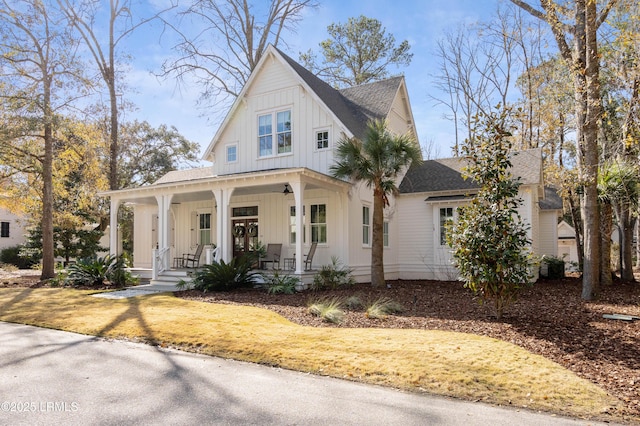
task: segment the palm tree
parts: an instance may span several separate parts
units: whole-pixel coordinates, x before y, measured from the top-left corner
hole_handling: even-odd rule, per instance
[[[391,133],[387,128],[386,122],[382,120],[373,120],[368,123],[364,141],[355,138],[343,138],[338,143],[336,154],[336,163],[330,167],[331,173],[338,178],[348,178],[366,183],[369,188],[373,188],[373,206],[371,268],[371,283],[374,287],[384,284],[383,239],[383,209],[389,205],[389,196],[397,193],[396,179],[399,173],[405,170],[413,163],[417,163],[422,161],[420,148],[413,137],[409,134],[399,136]]]

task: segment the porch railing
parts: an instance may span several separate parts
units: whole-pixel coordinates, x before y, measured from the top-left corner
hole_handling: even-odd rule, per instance
[[[152,249],[152,279],[156,280],[162,272],[168,269],[169,261],[168,257],[170,250],[169,246],[161,249]]]
[[[205,263],[208,264],[212,264],[214,260],[219,262],[219,251],[217,246],[215,247],[210,247],[210,246],[205,248]]]

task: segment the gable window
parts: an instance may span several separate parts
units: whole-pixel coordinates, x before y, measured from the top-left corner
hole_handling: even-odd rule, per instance
[[[8,222],[1,222],[0,225],[0,237],[5,238],[9,238],[10,236],[10,223]]]
[[[238,148],[236,144],[232,144],[234,145],[227,145],[226,148],[226,162],[229,163],[235,163],[237,160],[237,148]]]
[[[273,151],[272,146],[272,114],[258,116],[258,122],[259,120],[258,127],[259,151],[259,156],[267,156],[272,155]]]
[[[211,241],[211,213],[200,213],[199,216],[199,243],[203,245],[208,245]]]
[[[278,112],[277,115],[277,128],[278,150],[278,154],[288,153],[291,152],[291,112],[289,109],[288,111]]]
[[[289,237],[290,244],[296,244],[296,206],[290,206],[290,218],[289,222],[290,232],[290,239]],[[305,210],[303,205],[303,243],[306,242],[306,233],[304,227],[304,214]]]
[[[311,243],[327,243],[327,234],[326,211],[326,204],[316,204],[310,206],[311,215],[310,219],[311,233]]]
[[[271,156],[275,154],[284,154],[292,152],[291,110],[287,110],[274,113],[271,113],[258,116],[258,135],[259,157]],[[275,138],[277,145],[276,152],[274,152],[273,142]],[[274,121],[276,123],[275,130],[273,125]]]
[[[370,210],[368,206],[363,206],[362,211],[362,244],[368,246],[370,243]]]
[[[453,207],[447,207],[445,208],[439,208],[439,220],[440,242],[441,246],[447,245],[446,225],[453,220]]]
[[[329,146],[329,133],[326,129],[321,131],[317,131],[316,134],[316,148],[319,150],[323,149],[327,149]]]
[[[384,221],[383,224],[383,246],[385,247],[389,247],[389,223],[388,221]]]

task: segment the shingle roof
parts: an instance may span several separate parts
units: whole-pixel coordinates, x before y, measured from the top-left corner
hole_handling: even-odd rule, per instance
[[[561,210],[563,207],[563,200],[558,194],[555,188],[549,187],[545,187],[545,194],[544,199],[539,201],[539,207],[543,210]]]
[[[210,166],[208,167],[197,168],[191,169],[170,171],[163,176],[161,178],[154,182],[154,185],[158,184],[180,182],[185,181],[189,181],[206,178],[213,177],[212,169]]]
[[[403,77],[396,77],[376,82],[353,87],[346,89],[338,90],[322,80],[280,50],[275,48],[282,57],[347,128],[355,137],[362,138],[365,134],[367,122],[371,119],[382,119],[386,118]]]
[[[425,161],[421,165],[411,168],[405,176],[399,187],[400,193],[412,193],[446,191],[456,191],[477,189],[478,185],[470,179],[465,180],[462,176],[462,170],[467,164],[466,158],[461,157],[442,159]],[[523,184],[538,184],[542,182],[541,167],[542,156],[539,149],[522,151],[511,153],[512,170],[514,175],[520,177]]]

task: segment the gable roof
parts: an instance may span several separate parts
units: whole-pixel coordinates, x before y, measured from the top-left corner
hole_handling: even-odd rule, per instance
[[[191,169],[176,170],[168,172],[153,183],[153,185],[161,184],[166,183],[171,183],[189,181],[213,177],[212,168],[209,166],[205,167]]]
[[[225,119],[211,141],[203,156],[205,160],[211,153],[220,133],[227,124],[250,86],[269,56],[272,55],[290,68],[300,80],[307,90],[314,94],[346,129],[355,137],[362,138],[365,134],[367,122],[372,119],[383,119],[387,117],[397,93],[403,86],[405,77],[401,76],[340,90],[334,88],[298,63],[273,45],[269,45],[241,92],[232,105]]]
[[[408,170],[399,187],[400,193],[417,193],[428,192],[478,190],[478,185],[470,179],[463,179],[463,169],[468,163],[465,157],[430,160],[424,162],[418,166],[412,167]],[[521,178],[521,184],[542,184],[542,158],[540,148],[531,150],[521,151],[511,153],[512,168],[514,175]]]

